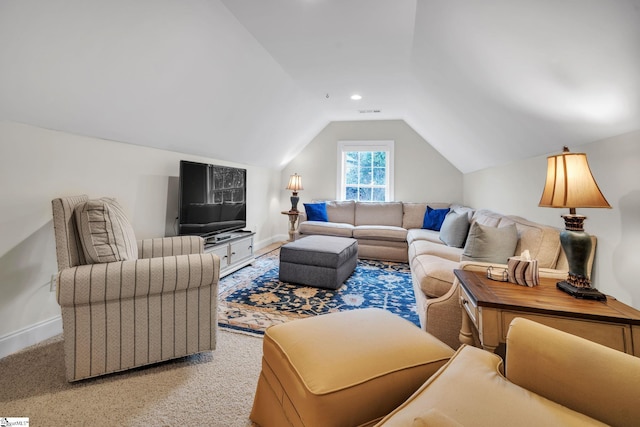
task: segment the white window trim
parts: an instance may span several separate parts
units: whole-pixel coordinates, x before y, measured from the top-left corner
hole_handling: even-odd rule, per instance
[[[337,161],[338,165],[337,170],[338,175],[337,177],[336,200],[345,200],[346,196],[344,192],[345,185],[344,180],[344,164],[345,166],[344,155],[345,152],[360,151],[383,151],[387,152],[387,201],[394,201],[394,140],[374,141],[368,141],[338,141],[337,148]]]

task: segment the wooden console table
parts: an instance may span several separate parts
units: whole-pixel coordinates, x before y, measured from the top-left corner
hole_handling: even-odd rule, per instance
[[[472,326],[477,329],[482,347],[492,352],[502,343],[506,343],[506,335],[510,322],[516,317],[523,317],[633,355],[640,357],[640,311],[622,303],[610,296],[604,301],[577,299],[557,289],[556,285],[557,279],[540,278],[540,284],[535,287],[520,286],[509,282],[499,282],[487,278],[486,273],[461,270],[454,270],[459,282],[460,300],[462,307],[462,326],[460,334],[460,342],[473,345]]]

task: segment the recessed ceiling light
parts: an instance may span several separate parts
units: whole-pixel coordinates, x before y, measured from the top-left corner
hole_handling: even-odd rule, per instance
[[[349,97],[353,100],[358,100],[362,99],[362,96],[358,94],[354,94]]]

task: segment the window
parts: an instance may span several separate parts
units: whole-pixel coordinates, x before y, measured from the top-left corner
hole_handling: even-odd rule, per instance
[[[393,157],[394,141],[338,141],[338,178],[337,199],[342,200],[373,201],[393,201]]]

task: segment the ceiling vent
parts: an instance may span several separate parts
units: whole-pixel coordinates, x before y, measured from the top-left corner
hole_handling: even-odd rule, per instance
[[[361,114],[379,113],[382,111],[378,109],[362,109],[357,111]]]

